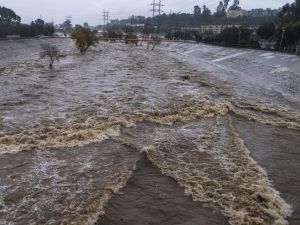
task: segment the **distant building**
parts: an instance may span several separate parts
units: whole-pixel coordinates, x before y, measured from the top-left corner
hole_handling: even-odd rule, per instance
[[[127,23],[126,26],[128,26],[136,28],[140,27],[144,27],[144,24],[135,24]]]
[[[268,9],[257,8],[259,9],[253,9],[249,11],[243,10],[242,9],[236,10],[228,10],[227,14],[227,18],[231,18],[248,17],[275,17],[277,16],[279,11],[276,9],[266,8]]]
[[[227,18],[232,18],[247,17],[248,15],[248,11],[240,9],[238,10],[228,10],[227,14]]]
[[[259,8],[257,9],[253,9],[249,11],[249,17],[273,17],[277,16],[279,11],[276,9],[271,9],[269,8],[265,9]]]
[[[206,36],[213,36],[219,34],[224,30],[228,28],[237,27],[235,28],[239,28],[243,25],[202,25],[198,27],[186,27],[185,30],[191,30],[199,32],[203,37]],[[250,29],[251,33],[254,34],[255,34],[256,30],[258,29],[258,25],[253,25],[255,26],[249,26],[246,28]]]
[[[199,32],[201,34],[211,35],[220,34],[224,29],[232,27],[237,27],[237,28],[241,26],[242,25],[202,25],[198,27],[188,27],[184,29],[189,30],[193,30]]]

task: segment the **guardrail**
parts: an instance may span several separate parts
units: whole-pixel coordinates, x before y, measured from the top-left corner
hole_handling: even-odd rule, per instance
[[[137,42],[135,41],[142,42],[140,41],[147,42],[153,42],[157,41],[162,42],[174,42],[181,43],[179,42],[184,43],[198,43],[194,41],[180,40],[176,40],[160,39],[134,39],[118,38],[99,38],[100,41],[126,41]]]
[[[25,40],[33,40],[42,39],[57,38],[70,38],[68,37],[52,36],[45,36],[43,37],[27,37],[11,38],[0,38],[0,41],[10,41]]]

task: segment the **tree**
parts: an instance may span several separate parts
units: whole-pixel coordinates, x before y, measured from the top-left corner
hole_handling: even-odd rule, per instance
[[[117,25],[111,25],[106,28],[106,32],[105,32],[103,37],[106,38],[112,39],[109,41],[113,41],[115,39],[122,39],[123,37],[122,27]]]
[[[227,28],[222,31],[218,36],[217,34],[216,41],[221,42],[223,42],[227,44],[233,45],[238,44],[239,36],[239,32],[238,28],[234,27],[230,27],[232,28]]]
[[[261,25],[260,25],[257,31],[257,34],[263,39],[267,40],[271,38],[275,33],[276,29],[275,30],[275,25],[272,23],[265,23]]]
[[[201,14],[201,8],[197,5],[195,6],[194,7],[194,16],[200,16]]]
[[[4,7],[0,7],[0,37],[6,37],[6,35],[19,35],[23,37],[31,37],[39,35],[52,35],[55,31],[55,29],[52,23],[45,23],[45,21],[38,19],[33,22],[32,21],[30,25],[25,24],[21,24],[21,18],[12,10]]]
[[[88,49],[89,47],[94,46],[98,43],[99,40],[96,35],[97,33],[96,31],[92,31],[91,29],[80,27],[82,26],[77,26],[73,32],[71,34],[71,38],[74,39],[75,39],[76,46],[80,51],[81,54],[85,53]]]
[[[42,52],[40,54],[41,58],[49,57],[50,60],[49,67],[51,70],[53,67],[53,65],[55,60],[59,61],[60,55],[60,53],[58,49],[55,45],[52,45],[48,43],[43,43],[42,45],[41,43]]]
[[[137,46],[138,46],[139,41],[137,35],[136,35],[133,33],[128,33],[127,35],[126,33],[125,40],[125,44],[133,44]]]
[[[233,3],[233,5],[228,9],[231,10],[239,10],[242,8],[238,5],[240,4],[239,0],[234,0]]]
[[[152,37],[152,46],[153,44],[152,48],[152,52],[158,44],[159,46],[161,42],[161,39],[158,37]]]
[[[205,6],[207,5],[203,5],[203,9],[202,14],[203,16],[207,16],[211,15],[211,13],[210,9]]]
[[[132,34],[134,31],[133,27],[127,25],[122,28],[125,33],[128,34]]]
[[[119,29],[117,27],[113,26],[109,27],[106,28],[107,32],[105,33],[105,37],[111,39],[122,39],[123,37],[123,33],[119,31]]]
[[[223,0],[224,3],[223,3],[225,10],[226,11],[228,7],[228,5],[230,1],[231,0]]]
[[[296,19],[299,20],[300,20],[300,0],[296,0],[295,4],[296,4],[295,10],[296,14]]]
[[[114,30],[109,30],[107,33],[107,37],[111,39],[122,39],[123,35],[123,34]]]
[[[135,44],[137,47],[139,42],[138,39],[138,38],[136,34],[134,34],[134,28],[131,26],[125,25],[127,26],[125,26],[122,28],[126,35],[125,36],[125,43],[128,44]]]
[[[278,46],[281,41],[282,36],[283,38],[282,47],[295,48],[298,43],[299,45],[300,37],[300,21],[298,22],[289,24],[284,27],[278,27],[277,31],[276,29],[275,38],[276,39]],[[283,30],[284,28],[285,32],[283,34]]]
[[[154,29],[155,30],[153,25],[149,22],[148,22],[144,24],[143,33],[145,35],[148,37],[149,37],[151,33],[154,33]]]
[[[83,27],[86,28],[90,28],[89,24],[86,22],[84,22]]]
[[[227,28],[223,30],[220,34],[216,36],[216,41],[231,45],[235,45],[239,44],[239,40],[249,40],[250,34],[251,36],[251,32],[248,28],[244,27],[236,28],[238,27],[230,27],[232,28]]]
[[[45,31],[44,30],[45,23],[44,20],[40,19],[38,19],[33,22],[32,20],[31,24],[32,36],[41,35],[39,34],[44,34]]]
[[[155,29],[153,25],[152,25],[150,21],[146,21],[146,24],[145,22],[143,30],[142,32],[144,36],[148,39],[147,42],[147,49],[149,48],[149,44],[150,40],[149,39],[151,34],[154,33]],[[143,42],[144,41],[141,41],[141,47]]]
[[[54,25],[51,23],[45,23],[45,21],[41,19],[37,19],[37,20],[31,22],[30,26],[31,32],[31,36],[44,35],[48,36],[53,34],[55,31]]]
[[[220,1],[218,6],[217,7],[215,15],[218,16],[225,16],[225,14],[226,10],[223,2],[221,1]]]
[[[300,0],[296,0],[294,3],[290,4],[286,4],[284,5],[279,13],[279,17],[281,18],[283,24],[285,24],[297,22],[300,20]]]
[[[277,39],[277,43],[280,43],[282,38],[282,46],[286,47],[293,48],[299,43],[300,39],[300,0],[295,0],[295,2],[291,4],[288,4],[284,5],[278,15],[281,20],[281,23],[277,30],[275,36],[276,41]]]
[[[46,36],[53,35],[55,32],[55,28],[53,24],[54,23],[46,23],[44,26],[44,35],[48,35]]]
[[[69,33],[73,30],[73,26],[71,22],[71,20],[67,19],[67,20],[63,22],[64,23],[60,25],[62,30],[64,31],[62,32]]]
[[[19,24],[21,21],[21,17],[16,14],[13,10],[3,7],[0,6],[0,24],[12,25]]]

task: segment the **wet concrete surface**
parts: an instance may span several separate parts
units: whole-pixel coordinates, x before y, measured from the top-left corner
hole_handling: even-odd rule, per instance
[[[121,190],[120,194],[114,195],[107,206],[105,208],[105,215],[100,217],[96,225],[127,225],[131,224],[142,225],[156,225],[160,224],[167,225],[223,225],[228,224],[228,219],[222,215],[219,211],[204,207],[200,202],[193,202],[191,198],[186,196],[183,188],[179,187],[178,183],[173,179],[162,174],[161,171],[150,162],[144,154],[137,164],[137,169],[129,180],[126,186]]]
[[[276,127],[262,124],[239,117],[233,116],[233,124],[242,139],[243,139],[246,146],[250,151],[253,158],[264,168],[265,168],[271,181],[274,186],[281,194],[284,199],[292,206],[293,212],[289,221],[291,225],[296,225],[300,224],[300,131],[280,127]]]
[[[168,51],[174,51],[174,55],[190,65],[190,67],[203,72],[198,76],[204,76],[212,83],[222,86],[222,89],[228,85],[230,86],[228,90],[235,96],[253,100],[261,99],[264,103],[280,105],[286,107],[290,106],[299,110],[300,98],[300,57],[293,55],[289,55],[281,53],[247,49],[229,48],[203,44],[179,43],[163,44],[162,47]]]

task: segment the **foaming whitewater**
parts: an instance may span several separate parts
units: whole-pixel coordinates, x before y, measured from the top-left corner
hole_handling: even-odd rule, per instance
[[[161,111],[137,111],[127,115],[126,114],[111,116],[107,118],[95,117],[89,117],[87,120],[80,123],[70,124],[50,124],[53,126],[38,126],[34,129],[28,129],[20,133],[12,135],[7,135],[0,138],[0,145],[1,153],[14,153],[19,151],[28,150],[36,148],[63,147],[68,147],[83,146],[95,142],[100,142],[110,137],[114,137],[119,136],[120,131],[120,127],[128,127],[133,126],[138,122],[148,121],[160,124],[167,124],[171,125],[175,122],[181,122],[190,120],[201,117],[210,117],[216,115],[225,115],[228,111],[226,104],[222,103],[215,103],[205,99],[202,100],[186,102],[182,105],[177,105],[172,109]]]
[[[271,186],[266,171],[262,168],[250,157],[250,153],[232,127],[230,117],[226,116],[224,117],[218,117],[213,120],[204,120],[194,123],[197,128],[197,135],[190,135],[194,130],[194,126],[185,126],[161,139],[155,140],[153,145],[144,148],[149,158],[155,165],[161,169],[163,173],[175,179],[181,186],[185,188],[185,193],[193,198],[193,200],[219,206],[230,219],[230,224],[288,224],[286,218],[291,212],[290,206],[280,197],[278,192]],[[201,143],[201,148],[198,147],[196,143]],[[192,140],[197,137],[201,140]]]
[[[251,154],[252,149],[246,147],[231,119],[237,117],[278,128],[293,130],[297,135],[300,128],[300,112],[298,103],[292,99],[284,99],[288,94],[276,95],[271,91],[255,85],[241,75],[240,80],[236,73],[228,70],[216,71],[208,65],[194,65],[192,58],[190,65],[181,58],[163,49],[148,51],[141,47],[137,48],[119,43],[102,43],[83,56],[77,53],[71,40],[67,39],[51,40],[60,47],[65,57],[55,65],[54,70],[48,70],[46,61],[39,60],[39,45],[42,40],[27,40],[7,43],[13,46],[11,54],[1,60],[0,71],[0,80],[0,224],[88,224],[101,224],[101,218],[110,206],[110,199],[118,194],[122,194],[122,189],[134,175],[137,163],[146,158],[165,175],[175,180],[185,191],[190,200],[201,203],[212,211],[216,209],[223,213],[229,220],[220,219],[231,224],[288,224],[288,220],[292,213],[292,208],[272,184],[266,170],[256,163]],[[276,76],[287,71],[277,69]],[[234,80],[229,79],[232,74]],[[20,57],[14,57],[18,53]]]
[[[37,148],[60,147],[68,147],[83,146],[95,142],[100,142],[109,138],[119,136],[121,127],[129,127],[133,126],[138,122],[148,121],[160,124],[167,124],[171,125],[176,122],[187,122],[200,117],[211,117],[217,115],[224,115],[231,112],[243,117],[263,123],[279,126],[285,126],[289,128],[300,129],[300,122],[289,116],[284,116],[284,113],[278,110],[266,108],[261,109],[258,105],[243,107],[235,102],[233,103],[212,101],[207,99],[193,100],[191,101],[182,99],[177,101],[183,104],[178,104],[169,109],[161,111],[149,111],[143,110],[139,111],[135,111],[130,114],[125,114],[123,111],[121,115],[117,115],[106,117],[96,116],[88,117],[86,120],[74,123],[46,123],[45,125],[39,124],[35,125],[33,129],[26,129],[19,133],[11,135],[6,135],[0,138],[0,153],[14,153],[25,150]],[[254,111],[250,109],[256,107]]]

